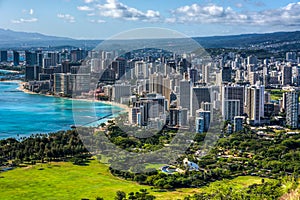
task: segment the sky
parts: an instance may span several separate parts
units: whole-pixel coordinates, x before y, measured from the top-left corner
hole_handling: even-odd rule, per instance
[[[300,30],[300,1],[282,0],[199,0],[91,0],[0,0],[0,28],[29,32],[37,32],[48,35],[68,37],[79,39],[108,39],[119,33],[137,28],[154,27],[172,29],[190,37],[199,36],[232,35],[248,33],[263,33],[281,31],[291,31]]]

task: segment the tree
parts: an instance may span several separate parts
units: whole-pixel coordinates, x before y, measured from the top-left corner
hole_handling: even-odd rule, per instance
[[[126,193],[122,191],[117,191],[116,193],[115,200],[124,200],[126,197]]]

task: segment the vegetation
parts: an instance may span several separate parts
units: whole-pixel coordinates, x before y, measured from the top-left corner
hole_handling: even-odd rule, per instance
[[[263,178],[261,184],[253,184],[247,187],[242,187],[231,184],[229,181],[215,182],[211,184],[209,188],[205,189],[205,191],[194,195],[185,197],[185,200],[211,200],[228,199],[232,200],[249,199],[255,199],[259,200],[261,199],[270,200],[277,199],[290,190],[297,188],[297,183],[293,180],[275,180],[267,182],[266,183]]]
[[[197,156],[197,152],[204,144],[205,133],[197,135],[192,144],[186,153],[177,159],[174,165],[183,170],[184,173],[177,172],[172,174],[168,174],[155,170],[149,170],[143,173],[135,173],[134,168],[130,168],[126,171],[120,170],[115,166],[111,165],[110,170],[113,175],[121,177],[127,180],[137,181],[139,183],[153,186],[157,188],[165,189],[195,187],[201,187],[217,180],[228,179],[234,178],[243,175],[257,175],[262,177],[277,178],[285,176],[291,176],[297,179],[300,171],[300,135],[288,135],[284,132],[274,132],[270,129],[267,136],[262,136],[246,127],[242,132],[229,135],[221,135],[217,143],[209,153],[201,157]],[[153,150],[157,149],[164,144],[170,141],[175,133],[171,131],[163,131],[151,137],[146,139],[130,136],[112,123],[108,128],[106,135],[112,143],[128,151],[138,151]],[[188,171],[183,164],[183,158],[188,158],[189,160],[198,164],[201,171]],[[111,157],[112,164],[125,162],[118,157]],[[134,161],[126,160],[126,164],[136,167]],[[145,166],[139,166],[141,170]]]
[[[0,185],[1,189],[0,200],[19,199],[88,199],[93,200],[97,198],[102,198],[106,200],[110,200],[115,198],[117,191],[122,191],[126,193],[126,197],[128,198],[133,191],[135,196],[137,192],[141,193],[140,189],[146,189],[148,194],[155,196],[157,200],[178,199],[184,199],[186,196],[204,192],[209,193],[212,189],[218,185],[229,185],[235,188],[244,188],[254,184],[262,184],[262,178],[252,176],[240,177],[230,180],[219,181],[204,188],[184,188],[173,190],[163,190],[153,189],[149,186],[141,185],[131,181],[120,179],[110,174],[108,166],[100,163],[95,160],[90,160],[87,165],[83,166],[75,165],[69,162],[56,162],[32,165],[30,165],[0,173]],[[264,182],[269,182],[273,180],[265,178]]]
[[[242,132],[227,135],[220,134],[220,138],[212,150],[204,156],[197,156],[197,152],[204,144],[205,134],[199,134],[195,137],[194,141],[186,153],[177,159],[174,165],[183,171],[167,174],[152,168],[158,166],[154,164],[147,165],[150,170],[138,173],[134,173],[134,168],[142,166],[135,166],[131,163],[125,163],[135,167],[124,171],[115,168],[122,160],[116,162],[115,158],[99,154],[98,158],[111,162],[110,168],[90,159],[91,155],[80,140],[78,134],[74,131],[61,132],[44,135],[37,135],[18,140],[10,138],[0,141],[0,161],[2,166],[24,166],[24,167],[1,173],[0,187],[5,188],[4,197],[11,197],[12,193],[18,188],[17,196],[26,196],[27,191],[31,195],[39,195],[43,192],[42,198],[48,198],[46,194],[55,188],[53,196],[59,198],[63,195],[72,198],[78,196],[85,198],[105,198],[112,199],[116,195],[104,193],[110,188],[113,193],[119,191],[119,197],[132,199],[145,198],[156,198],[170,197],[179,191],[184,191],[180,196],[189,199],[238,199],[242,196],[246,199],[276,199],[284,194],[296,189],[300,168],[300,134],[288,135],[284,131],[276,132],[270,129],[266,129],[266,135],[260,135],[246,126]],[[84,129],[81,133],[81,138],[93,153],[93,145],[104,146],[112,143],[129,152],[155,151],[172,140],[177,133],[166,129],[146,139],[127,134],[112,122],[105,132],[97,132],[93,135],[90,129]],[[241,186],[235,187],[232,181],[245,176],[244,184],[249,180],[249,176],[260,176],[265,180],[242,186],[244,192],[241,192]],[[189,171],[183,164],[183,158],[187,158],[191,161],[196,163],[200,166],[200,171]],[[143,197],[139,196],[141,192],[135,193],[141,189],[147,189]],[[108,137],[108,141],[102,141],[100,136]],[[75,189],[79,191],[71,194],[67,193]],[[160,193],[169,190],[177,190],[172,192]],[[70,161],[74,164],[62,162],[56,161]],[[143,134],[148,134],[146,130]],[[94,193],[89,193],[90,189]]]
[[[274,89],[270,90],[266,90],[270,92],[271,96],[271,100],[273,100],[277,101],[283,97],[283,93],[286,91],[278,89],[277,89]]]
[[[42,162],[46,161],[50,162],[55,161],[59,161],[72,160],[74,163],[79,164],[84,163],[86,159],[90,157],[90,154],[84,146],[75,130],[65,131],[55,133],[45,134],[41,134],[33,135],[27,138],[25,137],[20,139],[20,141],[14,138],[10,138],[0,141],[0,166],[6,164],[11,160],[13,165],[17,165],[21,163],[27,163],[33,164],[37,162]]]
[[[25,73],[25,68],[21,66],[14,66],[4,65],[0,65],[0,69],[7,70],[18,71],[22,73]]]

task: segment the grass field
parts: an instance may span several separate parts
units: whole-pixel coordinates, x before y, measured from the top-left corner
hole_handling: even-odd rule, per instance
[[[148,189],[149,192],[157,197],[157,199],[183,199],[185,196],[190,195],[205,189],[196,189],[186,188],[168,192],[156,192],[152,191],[150,186],[140,185],[134,182],[123,180],[113,176],[110,174],[107,166],[94,160],[89,163],[89,166],[78,166],[68,162],[64,162],[47,164],[38,164],[32,167],[23,168],[19,168],[6,172],[0,173],[0,200],[31,199],[47,199],[51,200],[70,199],[74,200],[84,198],[93,200],[98,196],[108,200],[113,199],[117,190],[121,190],[127,193],[133,191],[135,192],[142,188]],[[239,177],[229,181],[230,183],[241,187],[256,183],[261,183],[261,178],[255,177]]]
[[[269,92],[270,92],[271,96],[271,100],[273,100],[277,101],[284,96],[283,95],[283,94],[285,91],[278,89],[273,89],[271,90],[265,90]]]

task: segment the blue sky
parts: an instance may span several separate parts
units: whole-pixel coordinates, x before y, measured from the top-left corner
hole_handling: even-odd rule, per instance
[[[204,0],[200,1],[184,0],[76,0],[53,0],[49,1],[41,0],[0,0],[0,28],[9,29],[18,31],[37,32],[49,35],[62,36],[83,39],[105,39],[121,32],[137,28],[150,27],[157,27],[173,29],[182,33],[188,36],[201,36],[224,35],[247,33],[256,33],[282,31],[289,31],[300,30],[300,2],[288,0],[273,1],[269,0]]]

